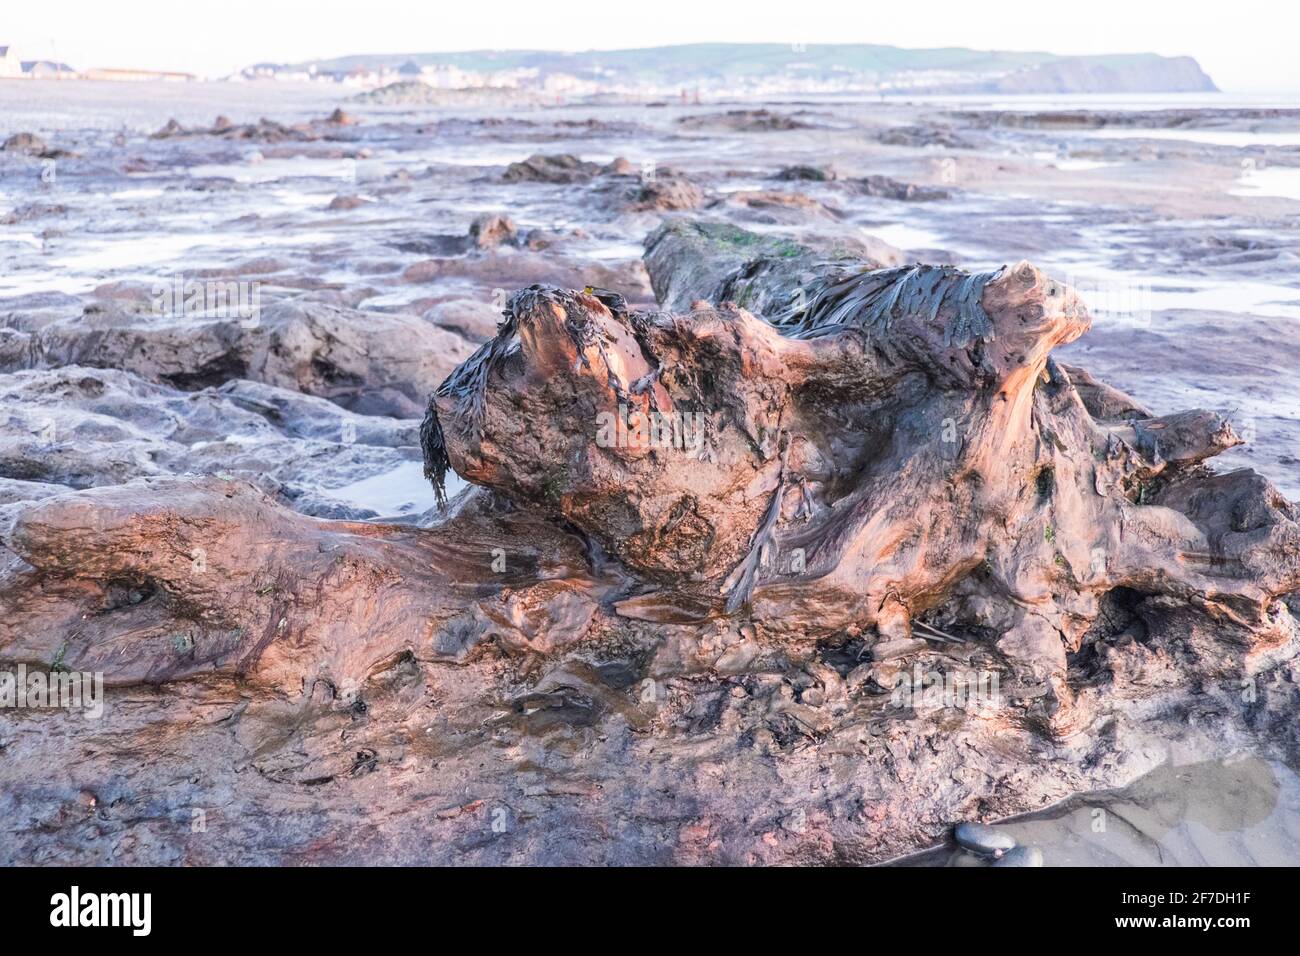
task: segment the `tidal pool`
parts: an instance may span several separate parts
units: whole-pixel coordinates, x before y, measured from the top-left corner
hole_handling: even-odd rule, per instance
[[[1163,765],[1126,788],[1076,796],[1046,810],[998,824],[1022,845],[1038,847],[1047,866],[1300,866],[1300,775],[1284,764],[1248,755],[1220,761]],[[898,861],[901,866],[985,866],[984,860],[956,847],[944,847]]]

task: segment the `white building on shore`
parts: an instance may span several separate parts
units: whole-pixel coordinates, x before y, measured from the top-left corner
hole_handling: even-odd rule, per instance
[[[11,45],[0,46],[0,78],[21,78],[23,74],[22,63],[17,53]]]

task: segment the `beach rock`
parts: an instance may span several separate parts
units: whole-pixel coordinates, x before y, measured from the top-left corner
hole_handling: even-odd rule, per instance
[[[514,243],[517,238],[517,228],[513,220],[503,214],[483,214],[475,218],[469,228],[469,236],[478,248],[487,249],[506,243]]]
[[[7,412],[0,420],[0,476],[10,483],[7,495],[14,500],[41,497],[61,491],[121,484],[137,478],[200,473],[253,482],[280,502],[305,513],[351,518],[373,516],[374,512],[331,496],[329,490],[393,472],[416,455],[418,423],[354,415],[325,400],[248,381],[233,381],[219,389],[187,392],[147,382],[127,372],[75,367],[0,375],[0,395]]]
[[[792,116],[765,109],[738,109],[719,114],[707,114],[682,117],[678,122],[684,127],[691,129],[707,129],[711,128],[724,129],[739,132],[760,132],[796,130],[810,128],[810,124]]]
[[[570,154],[557,154],[553,155],[535,154],[522,161],[512,163],[507,167],[502,178],[508,182],[537,182],[557,184],[568,184],[587,181],[599,174],[602,168],[598,163],[585,162]]]
[[[477,299],[453,299],[434,306],[427,314],[427,318],[438,326],[448,329],[474,343],[485,342],[493,337],[503,315],[491,302]]]
[[[775,178],[781,181],[802,181],[829,182],[837,179],[837,171],[833,166],[793,165],[784,167],[776,174]]]
[[[328,116],[324,122],[331,125],[344,126],[350,126],[358,124],[361,121],[356,117],[346,112],[340,107],[336,107],[334,111]]]
[[[858,179],[850,180],[850,184],[862,194],[873,197],[909,201],[930,201],[950,198],[951,193],[946,190],[902,182],[887,176],[873,175]]]
[[[8,137],[0,147],[2,151],[9,153],[24,154],[32,156],[42,156],[48,152],[48,148],[45,142],[38,136],[29,132],[19,132]]]
[[[697,185],[684,177],[678,176],[658,176],[652,181],[645,182],[641,185],[629,207],[638,211],[677,211],[694,209],[703,204],[705,197],[703,190]]]
[[[963,822],[954,829],[954,838],[958,844],[964,848],[980,854],[1000,858],[1016,847],[1016,841],[1007,831],[976,822]]]
[[[13,225],[38,219],[54,216],[64,216],[68,211],[68,207],[62,204],[38,202],[19,204],[7,213],[0,217],[0,224]]]
[[[1036,847],[1016,846],[1005,851],[992,865],[996,867],[1029,867],[1033,868],[1042,867],[1044,862],[1042,852]]]
[[[327,207],[327,211],[348,211],[371,204],[371,201],[359,196],[353,195],[345,195],[341,194],[335,196],[330,202]]]
[[[757,191],[742,191],[729,193],[718,205],[741,206],[760,214],[757,218],[767,222],[798,222],[813,219],[835,220],[841,217],[836,211],[809,196],[799,193],[769,190]]]
[[[12,352],[6,371],[76,365],[128,370],[146,379],[189,391],[219,385],[235,379],[249,379],[326,398],[359,413],[411,417],[420,415],[424,396],[473,349],[463,337],[409,315],[370,312],[305,300],[274,302],[247,316],[221,314],[223,309],[195,315],[159,315],[141,304],[133,310],[116,307],[47,324]]]
[[[921,124],[890,127],[880,132],[877,136],[879,142],[886,145],[903,146],[917,148],[972,149],[975,145],[953,130],[950,126],[939,124]]]

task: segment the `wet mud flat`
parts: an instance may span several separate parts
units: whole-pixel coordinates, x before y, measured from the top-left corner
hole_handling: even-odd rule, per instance
[[[303,518],[420,530],[447,527],[424,475],[418,428],[429,394],[496,332],[508,295],[533,283],[614,291],[635,307],[658,305],[642,253],[646,236],[675,218],[709,219],[767,238],[847,247],[887,266],[929,261],[982,270],[1025,259],[1075,288],[1092,309],[1092,329],[1056,353],[1160,413],[1198,405],[1224,414],[1247,441],[1214,460],[1219,471],[1251,466],[1293,499],[1298,497],[1300,269],[1300,123],[1286,111],[1165,109],[1147,116],[1084,110],[1090,118],[933,103],[829,102],[410,106],[342,100],[333,90],[252,85],[157,89],[96,84],[0,84],[0,396],[0,526],[59,496],[117,489],[129,510],[198,480],[256,488],[271,505]],[[132,649],[129,632],[96,660],[110,674],[105,716],[0,710],[6,862],[880,862],[934,843],[958,819],[1024,812],[1007,794],[1021,781],[1042,808],[1081,792],[1124,786],[1172,760],[1215,763],[1245,751],[1255,767],[1294,766],[1294,670],[1274,651],[1268,692],[1245,708],[1230,679],[1173,681],[1140,735],[1120,721],[1082,743],[1048,743],[1016,728],[1002,753],[962,759],[961,747],[987,747],[992,729],[962,708],[892,710],[857,668],[871,657],[858,635],[777,651],[726,625],[682,626],[672,636],[596,628],[584,606],[558,593],[510,612],[522,644],[489,650],[478,621],[438,627],[380,654],[388,634],[340,631],[336,662],[316,675],[266,683],[224,670],[221,647],[197,664],[193,636],[170,625],[167,582],[108,577],[103,608],[157,609],[165,667]],[[1233,856],[1181,831],[1178,812],[1152,811],[1179,839],[1175,847],[1144,823],[1125,847],[1087,844],[1068,801],[1024,829],[1052,863],[1295,861],[1293,839]],[[79,639],[30,633],[70,596],[31,589],[26,560],[0,549],[5,661],[74,661]],[[619,593],[618,572],[553,530],[517,543],[508,504],[465,501],[452,475],[453,510],[500,509],[507,557],[557,567],[596,597]],[[252,589],[272,610],[265,654],[315,608],[270,579]],[[1285,783],[1258,816],[1294,833],[1294,804]],[[912,798],[936,773],[983,800]],[[1210,773],[1199,786],[1214,807],[1232,802],[1236,779]],[[453,565],[491,544],[464,537],[438,553]],[[1187,713],[1207,714],[1214,733],[1179,729]],[[1182,798],[1177,774],[1146,802]],[[1053,758],[1060,772],[1030,778],[1023,767]],[[331,656],[303,636],[295,654]],[[945,754],[932,766],[914,740]]]

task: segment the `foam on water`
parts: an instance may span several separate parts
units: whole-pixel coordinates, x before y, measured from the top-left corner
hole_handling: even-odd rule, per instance
[[[1228,191],[1234,195],[1248,197],[1277,197],[1300,200],[1300,167],[1267,167],[1246,170],[1239,178],[1235,187]]]

